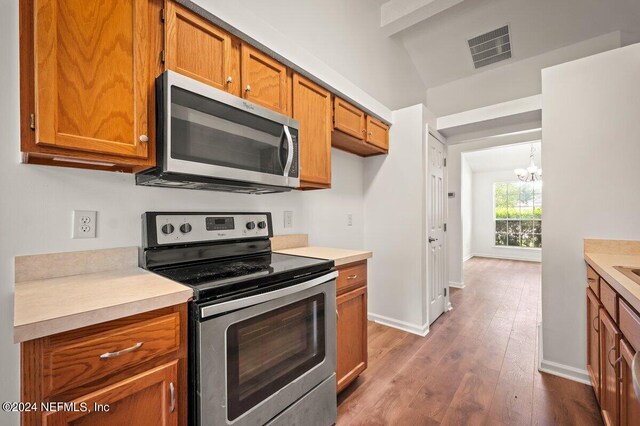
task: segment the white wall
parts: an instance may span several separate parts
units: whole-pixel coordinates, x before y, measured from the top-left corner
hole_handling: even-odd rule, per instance
[[[472,180],[472,201],[473,205],[472,220],[472,250],[473,256],[490,257],[516,260],[541,261],[541,250],[533,248],[499,247],[495,246],[494,205],[494,182],[513,182],[517,180],[512,169],[510,170],[499,170],[473,173]]]
[[[543,155],[545,188],[543,194],[544,213],[542,270],[543,368],[586,380],[585,265],[583,258],[583,238],[623,239],[640,240],[640,193],[639,189],[640,171],[638,164],[640,157],[640,43],[546,69],[542,72],[543,116]]]
[[[393,126],[390,134],[391,142],[389,156],[372,157],[366,160],[364,170],[365,247],[375,253],[369,264],[368,289],[368,318],[416,333],[425,333],[428,328],[426,305],[427,300],[425,282],[426,246],[425,201],[424,146],[426,139],[425,107],[421,104],[393,111]]]
[[[302,1],[280,0],[250,0],[234,1],[194,0],[213,13],[225,18],[261,42],[268,41],[267,45],[287,58],[289,52],[295,55],[298,45],[325,63],[390,109],[395,109],[425,101],[426,88],[402,43],[396,39],[385,37],[380,28],[380,7],[386,0],[306,0]],[[250,23],[257,17],[268,24],[268,28],[285,36],[278,38],[264,32],[256,25],[246,26],[242,23]]]
[[[462,230],[463,238],[462,253],[463,261],[468,260],[472,255],[473,215],[473,172],[468,162],[463,156],[461,160],[461,189],[460,193],[461,201],[461,208]]]
[[[541,93],[541,83],[540,72],[543,68],[591,55],[619,47],[625,42],[629,42],[631,35],[617,31],[597,37],[533,57],[488,70],[482,70],[468,77],[427,89],[427,107],[437,115],[442,116],[539,94]],[[514,48],[517,53],[517,39]]]

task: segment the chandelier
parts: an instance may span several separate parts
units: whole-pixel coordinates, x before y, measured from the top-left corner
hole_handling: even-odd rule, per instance
[[[534,162],[534,155],[535,149],[533,145],[531,145],[530,160],[530,165],[526,169],[520,168],[514,170],[514,172],[520,181],[527,182],[536,181],[541,179],[542,173],[542,169],[537,167]]]

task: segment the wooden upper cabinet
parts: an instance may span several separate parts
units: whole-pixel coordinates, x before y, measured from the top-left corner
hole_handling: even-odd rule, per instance
[[[366,131],[365,113],[357,108],[337,97],[334,97],[334,128],[358,140],[364,140]]]
[[[288,72],[287,67],[269,56],[242,42],[241,47],[241,66],[242,96],[248,100],[285,115],[291,115],[289,103],[290,95]]]
[[[604,421],[607,426],[619,425],[619,415],[618,366],[616,361],[620,355],[620,332],[614,322],[602,306],[599,311],[600,357],[600,403]]]
[[[33,29],[34,27],[35,115],[36,143],[68,149],[130,157],[147,158],[149,153],[150,130],[149,89],[151,39],[150,34],[150,0],[105,0],[97,2],[87,2],[79,0],[34,0]]]
[[[361,110],[338,97],[334,97],[332,144],[336,148],[362,156],[378,155],[387,153],[389,144],[388,139],[388,133],[389,127],[380,121],[368,115]]]
[[[372,117],[367,116],[366,121],[366,129],[367,133],[366,142],[379,148],[385,151],[388,151],[389,145],[389,127],[385,124],[378,120]]]
[[[299,121],[300,125],[299,134],[300,170],[301,188],[322,188],[331,187],[331,120],[332,114],[331,93],[296,73],[293,77],[293,118]]]
[[[240,91],[239,58],[239,41],[223,30],[212,24],[198,15],[172,1],[168,1],[166,6],[165,19],[166,61],[167,68],[217,88],[239,95]]]
[[[178,392],[185,393],[186,389],[178,389],[178,360],[153,369],[71,401],[80,407],[85,403],[89,411],[65,411],[49,412],[44,414],[44,424],[54,426],[89,424],[94,426],[123,425],[127,424],[134,425],[146,424],[151,425],[166,426],[178,424]],[[108,411],[102,411],[93,407],[108,406]]]

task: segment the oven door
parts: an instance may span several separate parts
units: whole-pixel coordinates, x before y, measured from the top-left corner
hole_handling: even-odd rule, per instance
[[[295,188],[299,186],[298,122],[292,119],[190,78],[167,70],[159,79],[158,87],[161,91],[162,102],[159,113],[162,121],[159,125],[159,133],[164,142],[158,159],[165,172],[185,174]]]
[[[202,425],[263,425],[334,374],[336,367],[336,324],[335,279],[338,273],[334,271],[323,276],[285,288],[241,299],[200,308],[201,321],[198,325],[197,350],[198,367],[196,391],[198,423]],[[335,423],[335,412],[332,417],[325,424]],[[331,398],[335,398],[335,389],[331,388]]]

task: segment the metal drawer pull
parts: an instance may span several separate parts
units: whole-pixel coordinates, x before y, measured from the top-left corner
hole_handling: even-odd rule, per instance
[[[621,361],[622,357],[623,356],[618,357],[612,364],[610,357],[611,352],[615,350],[615,346],[608,351],[607,358],[607,360],[609,363],[611,367],[615,369],[617,364]]]
[[[597,332],[599,332],[599,325],[598,327],[596,326],[598,323],[599,318],[597,315],[592,321],[592,325],[593,329]]]
[[[107,352],[103,354],[100,355],[100,358],[103,359],[111,358],[119,356],[136,350],[143,346],[143,342],[138,342],[133,346],[119,351],[111,352]]]
[[[631,368],[632,372],[632,379],[633,387],[635,391],[636,396],[640,401],[640,352],[636,352],[633,359]]]
[[[176,403],[175,396],[175,387],[173,382],[170,382],[169,386],[170,394],[170,412],[174,412]]]
[[[233,80],[232,76],[228,76],[226,80],[226,83],[229,84],[233,83]]]
[[[251,90],[251,86],[249,85],[247,85],[245,89],[246,92],[250,92]]]
[[[347,279],[350,280],[355,279],[359,276],[356,274],[351,275],[347,276]]]

